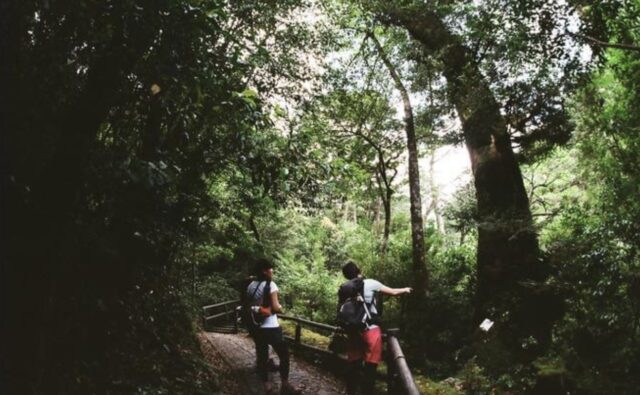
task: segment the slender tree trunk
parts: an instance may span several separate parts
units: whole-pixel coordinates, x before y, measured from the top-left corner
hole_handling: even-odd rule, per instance
[[[469,50],[462,44],[460,39],[451,33],[438,15],[429,11],[418,12],[414,10],[407,12],[395,10],[389,13],[390,22],[403,27],[430,52],[436,54],[444,66],[444,74],[448,84],[448,93],[451,101],[455,106],[462,123],[465,141],[471,160],[480,219],[477,255],[477,291],[476,322],[488,316],[496,320],[508,314],[509,335],[520,339],[531,335],[544,344],[549,343],[552,320],[539,304],[540,299],[531,288],[527,288],[522,284],[543,281],[544,273],[540,264],[537,235],[533,227],[528,201],[519,167],[514,156],[509,135],[500,108]]]
[[[378,192],[379,196],[378,201],[383,206],[384,214],[383,235],[380,250],[381,263],[385,261],[388,250],[388,242],[390,234],[391,216],[391,200],[394,192],[391,185],[394,177],[388,178],[386,163],[384,159],[383,151],[378,147],[374,147],[378,152],[378,165],[376,171],[376,179],[378,186]]]
[[[373,217],[374,229],[378,232],[379,232],[380,226],[380,215],[382,207],[382,200],[379,196],[376,200],[374,207],[374,213]]]
[[[343,204],[342,211],[342,220],[343,222],[347,222],[349,218],[349,203],[345,201]]]
[[[442,219],[439,209],[439,193],[435,179],[435,150],[433,150],[430,155],[429,168],[429,182],[431,202],[430,209],[434,214],[435,219],[436,223],[436,227],[438,231],[443,232],[443,228]]]
[[[259,242],[261,241],[261,238],[259,230],[256,223],[255,222],[255,218],[253,214],[250,214],[249,220],[249,224],[252,232],[254,234],[254,238]]]
[[[398,91],[400,92],[402,98],[404,111],[404,121],[407,140],[410,195],[410,211],[411,215],[413,264],[414,282],[414,289],[419,296],[425,294],[428,286],[428,272],[426,268],[424,241],[424,234],[422,213],[419,171],[418,160],[418,154],[413,114],[413,110],[408,92],[403,83],[395,67],[391,62],[383,48],[374,33],[369,33],[369,36],[376,47],[377,51],[390,74]]]
[[[381,246],[381,259],[383,262],[386,258],[386,255],[388,251],[388,243],[390,234],[391,216],[391,203],[392,191],[386,190],[386,197],[382,200],[384,211],[384,221],[383,236]]]

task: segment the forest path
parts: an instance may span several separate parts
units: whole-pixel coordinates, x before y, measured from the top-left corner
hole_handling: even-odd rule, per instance
[[[241,391],[240,394],[261,395],[265,394],[256,372],[255,348],[252,340],[247,334],[228,334],[204,332],[199,336],[206,341],[219,355],[226,365],[226,373],[233,375],[235,391]],[[315,366],[300,359],[291,354],[290,381],[293,385],[301,389],[303,394],[338,395],[346,393],[344,384],[333,375]],[[270,379],[279,389],[280,381],[278,372],[269,372]],[[277,361],[277,355],[270,349],[270,356]],[[228,382],[229,377],[223,379]]]

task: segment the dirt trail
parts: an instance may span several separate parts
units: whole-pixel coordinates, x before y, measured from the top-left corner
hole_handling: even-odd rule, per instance
[[[260,395],[264,394],[255,369],[255,353],[253,341],[246,334],[224,334],[207,332],[200,335],[201,341],[206,341],[210,347],[203,345],[207,357],[217,371],[221,372],[220,384],[225,393],[231,395]],[[292,355],[291,359],[290,382],[303,390],[303,394],[334,395],[340,395],[345,393],[344,384],[334,376]],[[279,374],[270,372],[270,380],[279,388]],[[272,353],[272,357],[277,361],[277,355]],[[220,367],[221,362],[225,365]]]

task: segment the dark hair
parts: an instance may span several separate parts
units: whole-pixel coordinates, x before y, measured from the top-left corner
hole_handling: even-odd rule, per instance
[[[345,277],[350,280],[358,276],[361,272],[357,265],[353,262],[352,261],[348,261],[342,268],[342,272]]]
[[[266,258],[260,258],[255,261],[254,266],[254,275],[258,277],[260,279],[264,277],[263,271],[274,268],[274,266],[273,262]]]

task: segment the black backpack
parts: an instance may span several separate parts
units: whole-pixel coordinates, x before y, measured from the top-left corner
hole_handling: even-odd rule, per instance
[[[267,317],[260,313],[254,308],[260,306],[269,307],[271,302],[270,291],[270,285],[271,281],[267,279],[263,292],[262,303],[258,305],[255,304],[254,298],[260,287],[260,281],[257,285],[251,296],[248,295],[248,287],[251,283],[250,281],[241,292],[241,304],[239,314],[241,323],[247,330],[252,335],[264,322]]]
[[[352,332],[361,331],[367,328],[374,321],[370,309],[371,305],[364,302],[364,279],[357,277],[342,284],[338,292],[339,300],[337,311],[337,325],[347,332]]]

